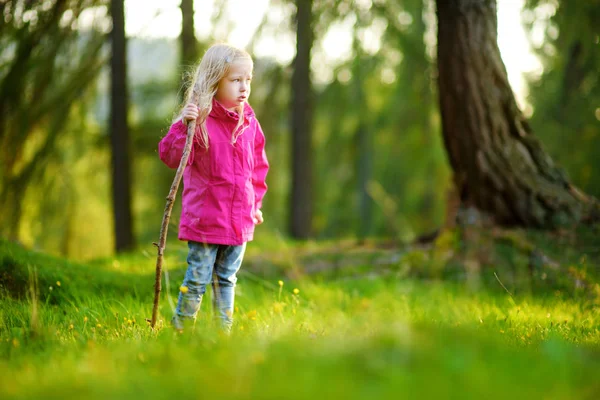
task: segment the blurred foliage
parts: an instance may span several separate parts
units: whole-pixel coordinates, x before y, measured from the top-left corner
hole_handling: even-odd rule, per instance
[[[80,135],[86,119],[80,119],[77,110],[84,108],[86,95],[101,67],[105,56],[102,51],[105,42],[104,27],[81,22],[88,19],[81,17],[88,11],[101,11],[105,1],[93,0],[71,2],[57,0],[41,2],[21,1],[5,1],[0,4],[0,121],[0,208],[0,234],[15,239],[22,238],[23,218],[26,214],[30,222],[47,216],[30,213],[32,208],[39,208],[47,212],[61,208],[68,210],[76,183],[72,181],[71,166],[83,153],[65,152],[59,143],[70,131]],[[41,188],[49,177],[62,179],[62,184],[52,187],[50,191]],[[44,236],[52,233],[51,227],[44,227]],[[41,207],[42,198],[46,203]],[[33,200],[27,201],[28,196]]]
[[[566,1],[527,0],[522,18],[529,31],[535,51],[543,65],[543,72],[538,76],[529,76],[530,94],[529,98],[534,110],[531,120],[531,125],[557,163],[566,169],[575,184],[596,197],[600,197],[600,161],[600,56],[600,0],[589,0],[580,2]]]
[[[448,170],[439,133],[438,117],[432,85],[433,60],[428,56],[424,42],[426,10],[421,0],[402,1],[378,2],[370,10],[355,2],[342,2],[339,8],[346,12],[340,15],[354,21],[354,56],[335,68],[333,81],[321,89],[317,100],[316,149],[319,175],[317,193],[316,227],[321,237],[351,236],[357,234],[364,214],[360,213],[358,175],[362,167],[359,163],[364,144],[359,139],[360,129],[366,129],[373,142],[367,146],[371,152],[372,166],[368,179],[368,187],[377,186],[378,191],[368,190],[375,204],[371,214],[370,235],[380,236],[401,235],[403,239],[410,240],[417,234],[439,227],[443,213]],[[379,51],[373,51],[372,38],[366,33],[372,30],[379,34],[380,46]],[[385,212],[390,202],[396,205],[393,215]]]

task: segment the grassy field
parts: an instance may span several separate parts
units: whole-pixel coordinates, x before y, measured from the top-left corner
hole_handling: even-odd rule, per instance
[[[145,320],[151,316],[154,273],[154,255],[144,250],[116,258],[77,263],[31,252],[7,242],[0,242],[0,398],[52,399],[189,398],[294,399],[423,398],[600,399],[600,291],[597,278],[597,232],[587,232],[583,236],[558,238],[533,233],[524,237],[509,235],[488,243],[492,259],[484,259],[460,245],[453,237],[441,237],[433,246],[418,248],[311,243],[303,244],[263,242],[250,246],[244,271],[240,273],[233,333],[226,337],[217,330],[212,317],[210,294],[206,296],[196,326],[181,335],[167,325],[185,268],[185,244],[172,243],[168,249],[169,287],[162,295],[160,328],[153,332]],[[544,249],[543,261],[536,264],[535,250]]]

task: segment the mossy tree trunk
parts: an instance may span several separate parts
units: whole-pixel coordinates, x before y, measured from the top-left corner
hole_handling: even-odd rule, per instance
[[[439,98],[444,141],[462,206],[473,207],[485,212],[498,224],[549,228],[577,222],[590,216],[592,211],[597,212],[597,202],[580,192],[571,184],[563,171],[556,166],[535,137],[522,113],[517,106],[497,44],[496,0],[437,0],[438,42]]]

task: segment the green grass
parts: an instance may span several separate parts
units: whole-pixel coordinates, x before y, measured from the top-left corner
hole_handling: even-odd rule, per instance
[[[440,271],[436,254],[448,244],[438,244],[431,250],[402,249],[397,260],[384,267],[357,262],[358,253],[321,248],[318,244],[289,246],[284,254],[265,259],[260,242],[248,252],[247,269],[241,273],[236,298],[235,325],[231,336],[224,336],[215,328],[208,293],[195,327],[180,335],[164,323],[172,313],[171,305],[184,272],[185,244],[170,244],[168,258],[170,289],[162,294],[160,328],[153,332],[145,320],[151,316],[154,257],[145,252],[80,264],[46,256],[0,241],[0,398],[52,399],[57,398],[119,399],[124,398],[239,398],[243,399],[400,398],[428,398],[597,399],[600,395],[600,302],[590,278],[597,264],[593,254],[584,260],[575,243],[563,252],[561,271],[587,275],[585,287],[571,278],[535,280],[535,271],[526,285],[508,273],[519,266],[519,252],[499,246],[496,268],[512,296],[484,271],[479,286],[456,273],[457,260],[448,260]],[[333,270],[325,264],[314,275],[299,275],[297,269],[302,260],[313,261],[335,258]],[[381,259],[380,249],[365,260]],[[267,270],[258,265],[271,260]],[[346,270],[343,264],[357,261]]]

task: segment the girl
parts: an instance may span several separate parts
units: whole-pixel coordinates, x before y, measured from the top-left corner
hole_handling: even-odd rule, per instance
[[[247,102],[249,96],[253,69],[253,62],[248,52],[221,43],[208,49],[196,70],[193,81],[186,96],[185,105],[175,119],[167,134],[159,143],[159,157],[169,168],[178,168],[186,141],[187,121],[198,120],[192,148],[183,177],[182,208],[178,239],[188,241],[189,252],[187,258],[188,268],[179,294],[177,307],[172,321],[175,328],[181,332],[186,320],[194,322],[207,286],[212,281],[215,307],[225,331],[230,332],[234,305],[234,289],[247,242],[253,239],[254,226],[263,223],[261,208],[263,197],[267,189],[265,181],[269,165],[265,153],[265,137],[252,109]],[[189,102],[194,86],[199,94],[199,106]]]

